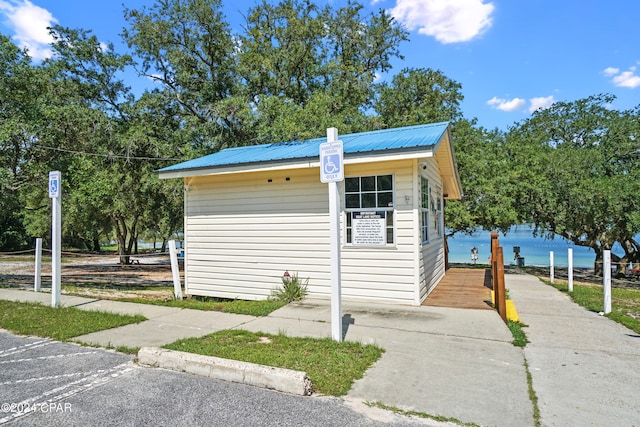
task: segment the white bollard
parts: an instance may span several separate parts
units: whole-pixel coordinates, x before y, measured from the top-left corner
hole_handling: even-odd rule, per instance
[[[41,289],[41,277],[42,255],[42,238],[36,238],[35,257],[35,268],[34,287],[34,291],[38,293]]]
[[[552,251],[550,251],[550,282],[553,283],[554,283],[554,252]]]
[[[603,276],[604,298],[604,314],[608,314],[612,311],[611,292],[611,250],[603,250]]]
[[[573,292],[573,250],[572,248],[568,248],[568,292]]]
[[[176,244],[175,240],[169,240],[168,244],[169,244],[170,259],[172,271],[174,287],[174,295],[176,299],[183,299],[179,273],[179,269],[177,255]]]

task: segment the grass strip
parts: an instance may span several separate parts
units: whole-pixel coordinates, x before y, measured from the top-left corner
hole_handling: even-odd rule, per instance
[[[507,325],[512,334],[514,338],[512,342],[513,345],[519,347],[525,347],[529,341],[527,339],[523,329],[526,325],[520,322],[516,322],[508,319]]]
[[[74,337],[94,332],[113,328],[144,321],[146,317],[139,315],[125,315],[96,311],[86,311],[71,307],[63,307],[55,308],[37,303],[31,303],[0,300],[0,327],[18,334],[46,337],[61,341],[69,340]]]
[[[612,288],[611,292],[612,302],[612,312],[605,316],[623,325],[637,333],[640,334],[640,290],[636,289],[616,288]],[[545,283],[554,287],[564,293],[568,294],[573,301],[585,308],[596,313],[603,311],[604,307],[604,301],[603,288],[601,285],[579,284],[574,284],[572,293],[568,293],[568,286],[566,282],[560,282],[550,283],[549,281],[540,279]]]
[[[142,298],[113,298],[113,300],[119,301],[157,305],[170,307],[201,310],[206,311],[216,311],[235,314],[242,314],[260,317],[269,315],[272,312],[286,305],[286,302],[265,300],[255,301],[231,300],[201,300],[193,298],[180,300],[175,299],[165,300]]]
[[[103,285],[99,286],[93,286],[63,285],[63,289],[67,295],[85,296],[116,301],[155,305],[178,308],[193,309],[205,311],[216,311],[235,314],[242,314],[260,317],[267,316],[272,312],[284,306],[286,302],[274,300],[259,300],[255,301],[233,300],[196,296],[180,300],[170,297],[173,293],[173,287],[165,287],[151,286],[122,290],[116,287]],[[126,294],[122,296],[112,295],[104,292],[96,294],[92,289],[114,289]],[[158,291],[171,291],[164,295],[158,295]],[[126,296],[127,292],[137,296]],[[149,291],[148,295],[144,295],[145,291]]]
[[[312,381],[315,392],[326,395],[341,396],[347,393],[355,380],[361,378],[369,367],[380,358],[384,350],[374,345],[367,345],[355,342],[337,342],[329,338],[318,339],[314,338],[288,337],[283,334],[273,335],[259,332],[255,333],[243,330],[224,330],[203,337],[182,339],[163,347],[169,349],[253,363],[301,371],[306,372]]]
[[[541,427],[540,416],[540,412],[538,404],[538,399],[533,386],[532,376],[529,367],[526,357],[524,360],[524,365],[526,373],[527,378],[528,394],[529,398],[532,403],[533,407],[533,415],[534,427]]]
[[[462,426],[469,427],[482,427],[478,424],[465,422],[459,420],[455,418],[433,415],[422,412],[411,410],[403,410],[397,407],[388,405],[378,401],[374,402],[364,402],[367,406],[371,407],[375,407],[392,412],[396,414],[411,417],[416,417],[424,419],[428,419],[440,422],[450,423]]]
[[[137,355],[142,347],[117,346],[109,345],[105,346],[93,343],[89,343],[80,341],[73,341],[85,347],[100,348],[104,348],[116,351],[116,352],[133,355]]]

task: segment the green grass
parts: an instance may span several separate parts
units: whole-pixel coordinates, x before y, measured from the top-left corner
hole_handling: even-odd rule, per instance
[[[162,300],[142,298],[113,298],[113,300],[128,302],[149,304],[180,308],[193,309],[207,311],[216,311],[235,314],[242,314],[260,317],[265,316],[287,304],[285,302],[279,301],[263,300],[255,301],[202,299],[192,298],[180,300],[174,299],[166,300]]]
[[[366,406],[372,407],[376,407],[385,410],[390,411],[396,414],[411,417],[416,417],[424,419],[428,419],[440,422],[446,423],[450,423],[462,426],[469,427],[482,427],[475,423],[470,423],[461,421],[455,418],[433,415],[422,412],[411,410],[403,410],[394,406],[387,405],[377,401],[375,402],[364,402]]]
[[[159,286],[144,286],[124,287],[102,284],[83,286],[63,284],[62,288],[66,294],[87,297],[97,297],[91,291],[92,289],[103,290],[118,290],[126,294],[131,291],[132,296],[113,296],[106,294],[100,294],[98,298],[116,301],[156,305],[179,308],[195,309],[205,311],[216,311],[228,313],[250,315],[258,317],[267,316],[272,312],[284,306],[286,302],[274,300],[260,300],[256,301],[234,300],[195,296],[190,298],[179,300],[173,298],[173,287]],[[169,291],[165,297],[159,296],[153,291]],[[150,291],[149,295],[144,295],[145,291]]]
[[[627,327],[635,332],[640,334],[640,290],[634,289],[616,288],[612,288],[612,312],[605,316]],[[591,311],[596,312],[601,312],[604,308],[604,300],[603,289],[601,285],[574,284],[572,293],[568,293],[568,286],[566,282],[551,283],[546,280],[542,281],[569,295],[573,301]]]
[[[21,335],[30,335],[50,338],[61,341],[69,340],[74,337],[94,332],[140,322],[147,319],[139,314],[135,316],[93,311],[86,311],[75,308],[54,308],[40,304],[0,300],[0,327]]]
[[[540,415],[540,411],[538,403],[538,398],[533,386],[532,376],[530,371],[528,362],[525,357],[524,364],[527,378],[528,394],[529,398],[532,403],[533,409],[533,415],[534,427],[541,427]]]
[[[512,334],[514,338],[513,345],[519,347],[525,347],[529,341],[527,339],[523,329],[526,325],[520,322],[516,322],[508,319],[507,325]]]
[[[354,342],[345,342],[339,343],[329,338],[324,339],[288,337],[283,334],[275,335],[238,330],[224,330],[199,338],[190,338],[177,341],[164,347],[169,349],[289,369],[306,372],[312,381],[315,392],[326,395],[341,396],[346,394],[355,380],[361,378],[366,370],[379,359],[384,350],[374,345],[366,345]]]
[[[88,343],[80,341],[74,341],[81,345],[86,347],[101,348],[111,349],[120,353],[135,355],[137,355],[141,348],[141,347],[117,346],[109,345],[105,346],[92,343]]]

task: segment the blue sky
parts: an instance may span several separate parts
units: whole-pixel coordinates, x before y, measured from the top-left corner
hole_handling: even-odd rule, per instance
[[[478,119],[480,126],[505,130],[515,122],[525,119],[537,108],[546,108],[555,101],[570,101],[601,93],[609,93],[618,97],[611,108],[626,109],[640,105],[640,33],[637,28],[640,15],[640,1],[564,0],[360,0],[370,10],[385,9],[410,30],[410,40],[400,47],[405,60],[394,62],[394,69],[384,79],[406,67],[438,69],[461,84],[465,99],[462,106],[465,117]],[[13,38],[15,43],[27,48],[36,60],[50,55],[47,46],[48,38],[46,27],[55,23],[68,27],[89,29],[101,40],[122,47],[119,36],[124,26],[122,3],[133,9],[154,4],[152,0],[108,0],[98,1],[76,0],[0,0],[0,32]],[[237,32],[248,8],[255,4],[254,0],[223,1],[227,18]],[[128,85],[139,87],[149,83],[129,75]],[[340,6],[346,4],[346,0],[317,0]]]

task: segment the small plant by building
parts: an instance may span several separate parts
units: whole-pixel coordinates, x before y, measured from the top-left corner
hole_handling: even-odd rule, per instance
[[[303,280],[299,278],[298,273],[291,275],[290,276],[287,271],[282,278],[282,286],[276,288],[271,291],[270,299],[289,303],[289,302],[302,300],[308,293],[307,289],[309,278]]]

